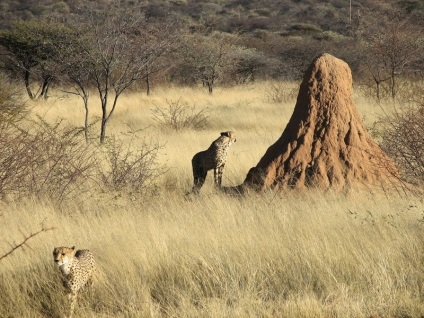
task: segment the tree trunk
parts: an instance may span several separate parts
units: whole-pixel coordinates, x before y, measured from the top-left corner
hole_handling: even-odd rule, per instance
[[[150,96],[150,79],[149,72],[147,72],[146,79],[146,92],[147,96]]]
[[[25,85],[28,95],[31,98],[29,99],[34,99],[35,97],[31,90],[29,82],[30,72],[27,70],[26,70],[24,75],[24,79]]]
[[[88,124],[89,116],[88,101],[88,97],[86,94],[83,98],[84,102],[85,112],[84,132],[85,137],[87,144],[88,142]]]
[[[206,86],[207,84],[209,94],[212,94],[213,93],[213,89],[214,81],[213,79],[207,79],[206,82]]]
[[[48,99],[48,95],[47,95],[50,83],[51,76],[45,76],[43,79],[42,87],[41,92],[39,96],[39,98],[43,97],[47,100]]]
[[[103,144],[105,140],[106,132],[106,126],[108,117],[107,116],[107,108],[106,110],[107,103],[106,101],[102,101],[102,113],[101,128],[100,139],[100,143]]]
[[[377,101],[380,102],[380,82],[378,81],[376,81],[376,89]]]
[[[146,92],[147,96],[150,96],[150,69],[148,64],[146,64],[146,70],[145,68],[146,74]]]
[[[393,69],[391,73],[391,78],[390,82],[391,86],[391,91],[392,99],[395,99],[396,95],[396,87],[395,72]]]
[[[102,119],[101,125],[100,142],[102,144],[104,143],[106,134],[106,127],[107,121]]]

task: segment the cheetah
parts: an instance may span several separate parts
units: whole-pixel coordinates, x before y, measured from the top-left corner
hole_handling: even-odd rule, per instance
[[[223,168],[224,168],[226,162],[228,149],[236,140],[235,133],[231,131],[221,132],[221,136],[213,142],[207,150],[196,153],[192,159],[192,163],[194,182],[192,192],[198,194],[205,181],[208,171],[214,168],[214,183],[215,187],[221,188]]]
[[[93,282],[93,275],[96,270],[96,266],[93,254],[87,250],[79,250],[75,252],[75,246],[71,247],[65,247],[55,247],[53,251],[53,257],[56,264],[58,265],[63,277],[62,278],[64,285],[69,292],[70,304],[70,309],[69,318],[72,318],[73,313],[77,298],[77,295],[80,289],[86,286],[91,286]]]

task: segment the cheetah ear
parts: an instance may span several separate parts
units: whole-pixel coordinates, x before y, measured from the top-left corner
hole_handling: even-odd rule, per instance
[[[229,134],[228,130],[227,132],[221,132],[221,136],[225,136],[230,137]]]
[[[74,250],[75,248],[75,246],[72,246],[71,249]]]

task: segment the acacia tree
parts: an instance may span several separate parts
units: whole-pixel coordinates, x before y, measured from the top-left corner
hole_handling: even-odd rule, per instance
[[[376,85],[377,91],[377,99],[381,97],[380,91],[381,83],[388,81],[390,94],[393,99],[396,97],[398,86],[398,78],[408,72],[413,64],[423,58],[424,50],[424,28],[415,24],[412,16],[406,18],[396,13],[392,13],[386,21],[378,20],[378,25],[370,24],[367,29],[368,34],[365,35],[366,41],[366,52],[367,58],[365,62],[367,69]]]
[[[230,52],[234,49],[235,37],[225,35],[218,32],[213,33],[213,34],[206,36],[194,34],[189,34],[184,37],[184,44],[182,45],[181,52],[183,56],[183,67],[187,69],[192,74],[186,74],[192,77],[192,81],[196,82],[200,80],[204,86],[208,88],[208,92],[212,94],[216,82],[225,72],[231,63],[228,58]]]
[[[87,96],[83,89],[86,84],[77,73],[84,74],[94,86],[100,99],[102,113],[101,120],[100,143],[105,141],[107,124],[114,112],[121,94],[136,82],[146,78],[148,67],[153,64],[154,60],[170,49],[170,38],[157,33],[153,36],[148,32],[149,26],[143,16],[127,12],[116,11],[112,12],[89,12],[89,25],[81,33],[79,44],[74,52],[77,61],[82,61],[82,63],[73,63],[75,74],[69,74],[71,79],[76,83],[80,96]],[[147,35],[151,36],[147,40]]]
[[[52,63],[60,54],[60,50],[69,46],[67,42],[70,38],[69,35],[72,31],[65,25],[51,22],[30,20],[32,21],[21,21],[13,23],[11,29],[0,32],[0,43],[6,50],[5,59],[5,66],[12,74],[17,75],[23,79],[28,95],[32,100],[41,97],[47,98],[48,89],[51,83],[57,74],[61,72],[62,68],[60,64]],[[32,82],[39,82],[38,88],[34,91],[32,88]]]
[[[236,84],[240,84],[254,81],[259,77],[266,77],[266,75],[271,75],[268,72],[273,69],[278,69],[280,62],[274,58],[268,57],[262,52],[256,49],[240,46],[234,46],[232,50],[228,53],[226,58],[228,65],[226,72],[225,78],[223,79],[225,83]]]

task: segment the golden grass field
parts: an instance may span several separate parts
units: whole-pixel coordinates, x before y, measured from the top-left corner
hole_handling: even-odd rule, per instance
[[[192,185],[191,158],[196,152],[206,149],[222,130],[235,130],[238,140],[230,149],[223,179],[224,186],[241,184],[251,166],[255,166],[265,151],[281,134],[292,113],[295,99],[284,103],[273,103],[265,99],[266,83],[217,90],[211,96],[201,89],[170,87],[157,88],[149,98],[143,93],[129,93],[121,98],[120,103],[108,126],[108,133],[120,136],[124,131],[143,129],[139,135],[164,144],[159,160],[169,169],[156,182],[154,192],[139,198],[108,192],[94,194],[85,202],[67,202],[59,208],[49,200],[37,198],[0,203],[0,255],[4,254],[30,234],[44,226],[56,229],[41,233],[29,240],[27,245],[0,261],[0,317],[62,317],[67,313],[68,305],[58,270],[53,263],[52,252],[54,247],[63,245],[89,249],[95,254],[100,271],[94,289],[81,294],[75,312],[76,317],[424,317],[424,205],[422,199],[409,195],[396,196],[373,189],[366,191],[353,191],[347,196],[329,192],[292,192],[282,195],[272,193],[254,194],[241,198],[229,197],[215,191],[210,173],[199,197],[186,196]],[[180,100],[199,109],[209,109],[209,127],[200,131],[188,130],[177,132],[159,127],[151,116],[151,108]],[[83,104],[77,97],[67,97],[56,91],[49,100],[29,103],[32,112],[52,122],[62,117],[72,125],[83,125]],[[375,121],[379,108],[359,94],[355,94],[355,102],[368,128]],[[91,98],[92,115],[99,115],[97,101]],[[96,125],[91,132],[96,136],[99,130]]]

